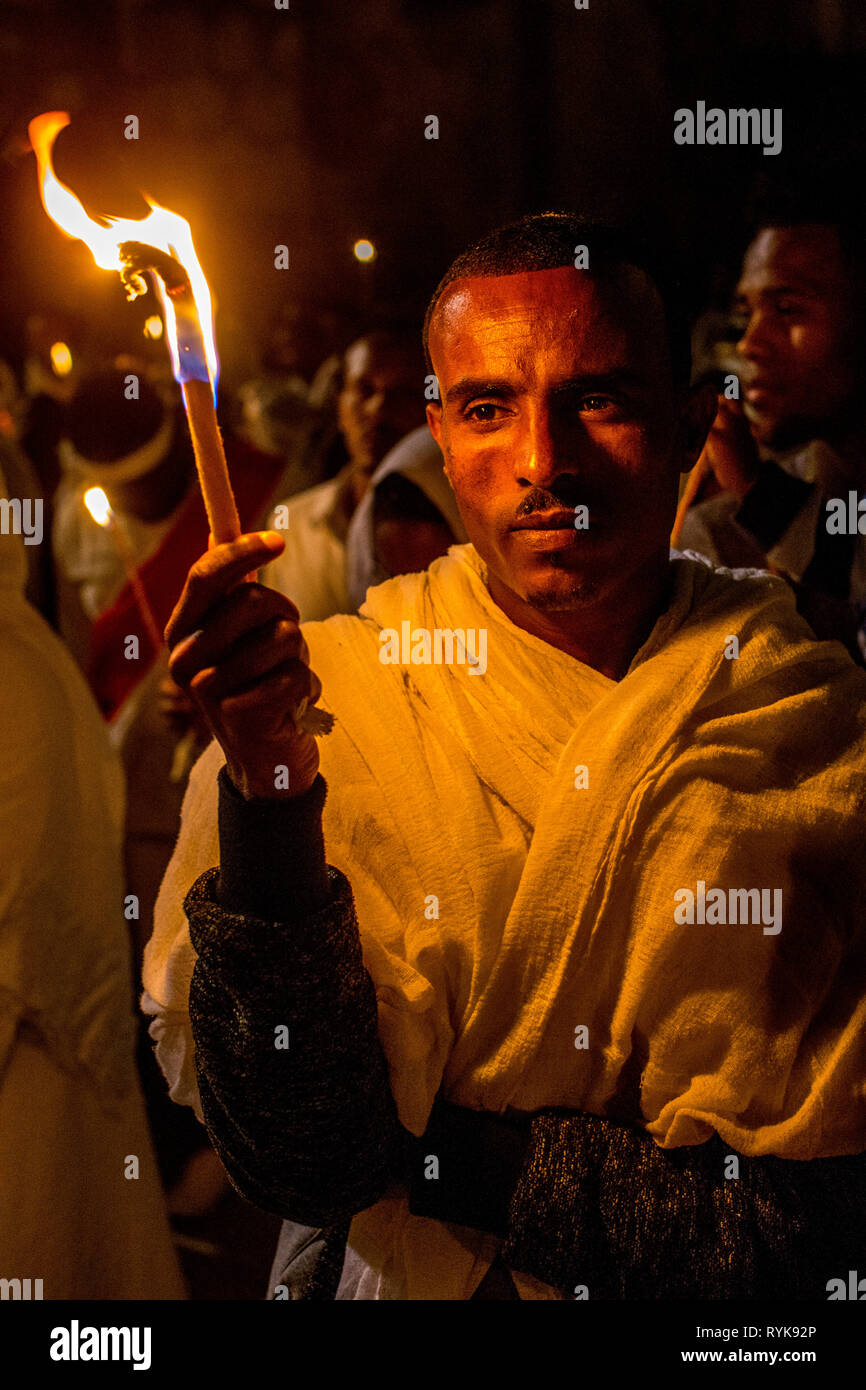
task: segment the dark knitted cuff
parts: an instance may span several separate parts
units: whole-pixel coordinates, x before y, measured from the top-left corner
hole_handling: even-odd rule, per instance
[[[244,983],[264,951],[273,963],[273,973],[291,979],[309,973],[311,981],[307,991],[331,984],[331,962],[337,962],[339,975],[351,968],[360,968],[362,956],[351,886],[343,874],[332,866],[327,866],[328,884],[327,899],[323,906],[294,920],[285,909],[279,918],[265,919],[246,913],[231,912],[223,906],[218,890],[220,871],[215,867],[200,875],[186,895],[183,906],[189,922],[190,938],[197,955],[221,973],[240,971],[238,979]]]
[[[205,1124],[218,1155],[238,1191],[249,1200],[292,1221],[316,1228],[338,1225],[378,1200],[399,1168],[401,1136],[377,1028],[377,1005],[374,985],[364,967],[351,888],[344,875],[330,867],[331,894],[325,907],[296,922],[270,921],[226,911],[215,897],[218,869],[201,874],[185,897],[184,905],[197,958],[190,985],[189,1014],[195,1045],[195,1063]],[[281,1025],[287,1029],[284,1048],[274,1042]]]
[[[330,892],[322,828],[322,813],[328,789],[320,773],[306,793],[287,800],[245,799],[232,783],[224,766],[219,773],[219,820],[220,866],[217,900],[229,912],[254,916],[267,921],[293,921],[318,910],[329,901]]]

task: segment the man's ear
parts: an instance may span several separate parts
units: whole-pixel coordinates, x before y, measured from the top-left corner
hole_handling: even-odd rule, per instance
[[[426,417],[429,429],[435,441],[445,455],[442,446],[442,424],[443,424],[441,403],[437,401],[428,403],[426,407]]]
[[[684,473],[690,471],[700,456],[718,408],[718,401],[715,388],[706,381],[688,389],[680,414],[675,445],[678,470]]]

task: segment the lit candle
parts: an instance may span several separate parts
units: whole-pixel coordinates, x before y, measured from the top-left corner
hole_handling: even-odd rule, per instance
[[[168,336],[175,376],[181,386],[199,479],[214,543],[224,543],[237,539],[241,530],[215,410],[214,392],[197,301],[189,275],[176,256],[148,243],[130,239],[119,244],[121,278],[131,298],[144,290],[143,273],[149,271],[154,275],[167,317]]]
[[[31,120],[28,131],[38,164],[40,193],[45,211],[64,233],[85,242],[99,267],[120,271],[128,298],[133,299],[148,290],[143,271],[151,270],[165,316],[166,332],[174,374],[182,389],[202,492],[215,543],[232,541],[240,535],[240,526],[216,418],[215,393],[218,368],[210,291],[194,247],[188,223],[177,214],[151,202],[148,216],[140,220],[105,218],[106,226],[90,217],[76,195],[56,177],[52,163],[53,143],[69,122],[68,113],[50,112]]]
[[[118,523],[104,490],[98,487],[92,487],[84,494],[84,503],[93,520],[111,535],[154,649],[157,653],[163,643],[163,638],[139,576],[133,551],[123,529]]]
[[[90,217],[76,195],[56,177],[52,164],[52,148],[58,133],[70,123],[68,113],[50,111],[29,122],[28,133],[38,163],[40,195],[46,212],[64,234],[85,242],[99,267],[118,271],[130,300],[146,292],[145,272],[151,272],[162,305],[174,376],[181,386],[200,484],[214,543],[232,542],[241,534],[240,522],[232,490],[215,408],[218,367],[210,292],[194,248],[189,224],[177,214],[147,199],[151,212],[140,220],[106,217],[100,223]],[[298,727],[316,735],[331,731],[333,717],[305,703],[294,713]]]
[[[366,238],[360,238],[353,245],[353,255],[358,268],[358,279],[360,306],[363,311],[368,312],[372,309],[374,295],[374,264],[377,258],[377,251],[373,242]]]

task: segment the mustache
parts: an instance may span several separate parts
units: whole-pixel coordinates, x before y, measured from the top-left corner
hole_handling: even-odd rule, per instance
[[[534,487],[525,495],[515,514],[515,519],[521,519],[537,513],[546,513],[574,507],[581,504],[588,506],[590,515],[605,501],[596,489],[589,488],[577,478],[564,477],[547,490]]]

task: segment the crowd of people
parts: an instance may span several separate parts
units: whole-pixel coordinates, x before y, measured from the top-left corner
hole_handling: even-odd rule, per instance
[[[188,773],[211,735],[192,703],[170,677],[161,635],[193,560],[208,546],[207,525],[178,388],[150,363],[131,358],[53,365],[51,324],[42,319],[30,325],[30,349],[20,375],[4,366],[0,445],[3,498],[39,501],[45,543],[27,544],[8,513],[1,534],[4,597],[14,604],[1,635],[12,669],[4,685],[7,745],[42,749],[41,724],[64,743],[64,757],[48,780],[30,760],[8,764],[3,809],[11,845],[43,858],[41,873],[5,855],[3,937],[9,952],[34,951],[33,965],[0,982],[9,1009],[2,1087],[4,1190],[0,1248],[4,1268],[36,1268],[54,1297],[179,1297],[184,1286],[169,1241],[168,1215],[187,1231],[230,1191],[199,1121],[169,1101],[138,1006],[142,955],[152,931],[156,894],[174,846]],[[421,339],[400,323],[362,333],[300,375],[306,357],[340,330],[324,316],[285,314],[272,335],[259,377],[241,386],[227,412],[226,453],[243,527],[278,526],[288,549],[267,575],[315,620],[358,608],[368,583],[427,564],[465,536],[439,453],[424,424]],[[96,1021],[103,1032],[112,1019],[118,1029],[107,1045],[128,1084],[126,1136],[100,1157],[99,1097],[78,1107],[90,1144],[82,1149],[78,1125],[63,1129],[75,1097],[75,1077],[63,1095],[34,1034],[27,1023],[38,1009],[46,1039],[60,1035],[81,979],[106,976]],[[111,525],[100,524],[84,502],[91,488],[102,488],[112,509]],[[67,761],[93,765],[90,782],[111,774],[110,793],[70,778]],[[105,1193],[105,1171],[113,1189],[144,1197],[126,1202],[126,1233]],[[35,983],[42,970],[54,980],[53,1015],[44,1012]],[[144,1170],[125,1187],[119,1150],[137,1157]],[[46,878],[57,898],[50,916],[37,917]],[[135,1224],[141,1261],[123,1261]],[[35,650],[32,664],[21,657],[22,623]],[[41,1118],[27,1085],[49,1095]],[[57,1196],[49,1204],[35,1177],[42,1172]],[[135,1016],[141,1020],[132,1044],[129,1026]],[[144,1098],[153,1139],[141,1117]],[[79,1181],[59,1181],[64,1167]]]
[[[797,668],[830,681],[826,757],[840,819],[854,793],[855,710],[866,664],[866,260],[859,228],[841,207],[777,200],[753,220],[730,305],[700,315],[692,337],[691,406],[675,416],[682,438],[674,471],[652,474],[650,457],[604,473],[569,460],[578,413],[601,458],[604,427],[628,445],[615,355],[627,341],[642,439],[659,439],[670,420],[652,418],[669,387],[649,290],[661,282],[649,261],[611,239],[576,272],[562,248],[580,225],[542,219],[460,263],[423,324],[377,320],[356,329],[307,305],[222,412],[228,465],[244,532],[275,531],[283,546],[257,541],[207,573],[217,608],[230,588],[218,587],[241,558],[275,632],[302,622],[324,706],[337,715],[335,740],[322,740],[325,846],[336,888],[319,866],[316,764],[291,806],[279,804],[285,843],[297,845],[301,887],[272,865],[256,885],[256,853],[242,806],[233,805],[251,760],[228,758],[232,785],[216,781],[230,739],[218,704],[208,703],[174,649],[202,638],[186,578],[208,553],[208,530],[178,388],[148,361],[85,358],[59,373],[50,355],[51,325],[34,325],[27,360],[0,376],[0,1276],[44,1279],[45,1298],[181,1298],[202,1296],[182,1232],[207,1245],[208,1218],[235,1190],[285,1221],[272,1276],[264,1234],[259,1285],[241,1297],[571,1297],[583,1280],[572,1251],[557,1264],[550,1226],[520,1240],[503,1217],[484,1227],[455,1192],[398,1209],[391,1187],[408,1135],[437,1134],[448,1152],[450,1106],[515,1117],[573,1107],[549,1060],[535,1054],[545,1028],[563,1049],[576,1023],[605,1039],[581,1086],[598,1123],[653,1121],[663,1150],[713,1140],[745,1156],[823,1160],[866,1150],[851,1113],[836,1125],[848,1052],[846,1001],[835,1000],[836,1058],[814,1098],[814,1057],[798,1046],[822,1020],[845,944],[855,939],[833,888],[820,903],[785,869],[787,943],[798,942],[798,890],[816,912],[841,914],[796,966],[786,960],[790,998],[748,992],[775,977],[759,937],[741,982],[725,967],[717,989],[730,1005],[741,998],[747,1043],[727,1038],[706,1002],[703,1028],[715,1039],[711,1065],[678,1001],[657,980],[652,1005],[624,931],[637,896],[653,897],[619,825],[636,835],[636,785],[673,776],[652,741],[681,737],[663,712],[678,682],[699,683],[703,648],[684,639],[669,667],[645,659],[659,612],[698,638],[739,633],[741,670],[764,690],[767,785],[800,793],[791,765],[809,757]],[[278,1025],[285,1013],[311,1032],[332,1025],[307,1018],[296,994],[227,994],[221,966],[212,964],[211,938],[231,940],[236,920],[344,923],[351,884],[364,943],[364,968],[349,946],[319,969],[358,988],[333,996],[343,1029],[363,1052],[330,1079],[342,1111],[309,1156],[280,1094],[295,1094],[273,1069],[283,1065],[277,1049],[244,1099],[227,1081],[233,1065],[213,1012],[239,1018],[245,1008]],[[433,675],[378,688],[369,626],[475,613],[501,645],[489,696],[478,681],[446,697]],[[588,503],[587,579],[622,566],[596,630],[556,629],[557,596],[535,594],[526,541],[534,513]],[[611,789],[581,853],[587,860],[586,903],[549,880],[564,854],[579,879],[567,791],[549,808],[561,753],[580,719],[589,721],[578,763],[610,765]],[[588,323],[586,385],[559,389],[561,417],[503,447],[502,431],[519,428],[513,372],[530,358],[556,376],[562,322]],[[710,860],[695,860],[671,783],[641,824],[645,853],[665,828],[684,882],[711,881]],[[765,651],[757,619],[710,586],[711,564],[767,584],[780,611]],[[646,711],[636,780],[616,795],[616,687]],[[719,735],[716,770],[729,814],[745,838],[755,830],[738,797],[765,794]],[[550,968],[574,921],[595,920],[565,1008]],[[493,536],[494,471],[508,448],[522,504],[507,534]],[[848,832],[823,822],[822,767],[810,766],[820,849],[839,867]],[[707,961],[652,945],[649,969],[670,979],[691,966],[705,990]],[[758,705],[732,679],[713,716],[758,725]],[[28,545],[14,527],[14,498],[43,503],[44,543]],[[677,390],[690,379],[670,300],[664,301]],[[282,1181],[281,1151],[318,1170],[315,1182]],[[510,963],[499,943],[538,933],[530,959]],[[715,865],[747,889],[754,859],[733,870],[733,840]],[[744,1081],[762,1048],[776,1048],[779,1073]],[[618,855],[635,877],[599,886],[599,865]],[[791,822],[767,799],[781,865]],[[700,1069],[723,1076],[724,1098],[683,1080]],[[704,557],[666,589],[669,556]],[[599,1245],[588,1218],[574,1218],[573,1247]],[[710,746],[691,706],[694,766]],[[641,1083],[612,1068],[634,1046]],[[85,496],[103,490],[110,516],[94,517]],[[706,1288],[725,1290],[719,1263],[707,1259]],[[294,745],[271,763],[311,767]],[[280,1116],[282,1147],[256,1116]],[[221,897],[200,876],[222,864]],[[262,627],[244,632],[251,669]],[[433,576],[422,595],[397,576]],[[634,1163],[652,1178],[656,1158],[641,1151]],[[631,1004],[610,983],[628,975]]]

